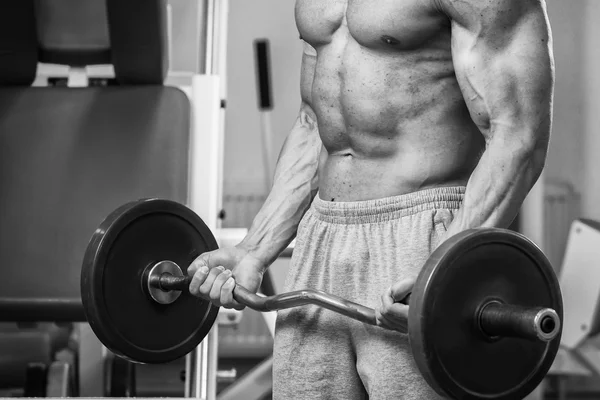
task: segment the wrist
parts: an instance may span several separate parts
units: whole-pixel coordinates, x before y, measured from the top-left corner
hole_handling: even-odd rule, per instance
[[[238,243],[235,247],[240,250],[245,254],[244,257],[250,259],[255,267],[262,273],[267,270],[270,264],[267,260],[262,254],[259,247],[254,245],[251,245],[243,240],[242,242]]]

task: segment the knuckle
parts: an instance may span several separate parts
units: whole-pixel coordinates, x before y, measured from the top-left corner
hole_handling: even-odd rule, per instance
[[[222,298],[229,304],[232,306],[234,305],[234,301],[232,293],[230,290],[227,290],[223,295],[222,293]]]
[[[198,291],[200,286],[203,283],[193,277],[192,278],[189,285],[189,290],[197,292]]]
[[[200,284],[201,284],[205,281],[206,277],[206,275],[199,271],[198,271],[193,275],[192,280],[192,282],[199,285]]]
[[[221,288],[220,287],[223,282],[223,278],[222,274],[219,274],[215,276],[213,283],[213,287]]]
[[[215,297],[216,296],[220,296],[220,285],[218,281],[215,281],[212,286],[210,290],[210,292],[211,296]]]
[[[221,299],[221,303],[227,308],[233,308],[234,305],[232,299],[227,296],[222,296]]]
[[[207,265],[207,260],[204,253],[195,259],[194,260],[191,265],[191,267],[197,268]]]
[[[386,315],[390,314],[390,308],[388,304],[384,303],[381,308],[381,313],[382,315]]]
[[[218,291],[221,291],[228,277],[227,278],[226,274],[220,274],[215,280],[215,286],[217,287]]]
[[[211,289],[211,285],[207,285],[205,282],[204,284],[200,285],[199,289],[199,293],[205,296],[208,296],[210,293]]]
[[[231,271],[226,269],[225,269],[220,273],[222,274],[220,274],[223,279],[226,279],[230,277],[231,275]]]

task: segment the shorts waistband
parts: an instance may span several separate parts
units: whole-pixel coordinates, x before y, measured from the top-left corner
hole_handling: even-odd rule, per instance
[[[347,224],[373,223],[391,220],[418,213],[426,210],[443,209],[458,209],[462,203],[466,187],[462,186],[455,186],[426,189],[401,195],[370,200],[351,202],[331,202],[322,200],[317,193],[312,203],[311,209],[315,217],[323,221],[332,223]]]

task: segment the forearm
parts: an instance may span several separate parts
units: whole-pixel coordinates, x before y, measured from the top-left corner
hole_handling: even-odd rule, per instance
[[[444,239],[448,238],[464,230],[480,227],[494,227],[507,228],[515,218],[525,198],[539,177],[544,166],[547,152],[547,144],[546,135],[537,135],[543,138],[532,144],[524,145],[503,140],[505,135],[497,131],[493,136],[468,182],[462,206],[458,211],[453,221],[449,226]],[[531,137],[531,135],[524,135],[521,137]]]
[[[508,227],[517,214],[525,198],[539,177],[544,166],[551,129],[554,82],[554,64],[552,52],[552,37],[544,3],[537,0],[440,0],[439,4],[452,20],[452,52],[456,75],[472,119],[479,128],[486,141],[486,149],[468,182],[463,203],[449,227],[445,239],[467,229],[479,227]]]
[[[295,237],[298,225],[316,193],[318,185],[318,162],[322,144],[318,135],[318,131],[315,119],[307,108],[303,107],[297,120],[282,149],[276,166],[273,187],[264,204],[256,216],[247,235],[238,246],[245,248],[254,256],[261,260],[266,265],[270,265]]]

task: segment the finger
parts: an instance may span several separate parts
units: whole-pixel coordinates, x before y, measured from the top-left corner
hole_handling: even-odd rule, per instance
[[[395,303],[390,291],[381,296],[381,310],[382,314],[393,321],[397,321],[404,324],[407,321],[408,317],[409,306],[402,303]]]
[[[407,296],[411,292],[414,285],[415,281],[414,279],[406,279],[394,283],[389,289],[391,297],[397,302],[402,302]]]
[[[407,320],[396,320],[387,315],[383,314],[383,312],[379,310],[376,310],[377,324],[382,327],[386,329],[397,331],[404,334],[408,333],[408,327]]]
[[[200,296],[199,290],[200,286],[204,283],[209,273],[208,267],[203,265],[196,269],[195,273],[192,275],[192,279],[190,283],[189,290],[192,295],[196,296]]]
[[[187,270],[188,276],[194,276],[198,269],[200,269],[202,266],[206,266],[209,270],[210,269],[209,262],[209,257],[211,252],[206,252],[197,257],[190,265]]]
[[[390,323],[393,324],[395,330],[406,333],[408,329],[408,306],[397,303],[390,308],[389,313],[384,315],[385,319],[386,317]]]
[[[408,316],[409,312],[408,310],[408,306],[400,303],[395,303],[390,306],[386,313],[384,315],[389,319],[403,325],[403,326],[407,326],[408,322]]]
[[[246,306],[236,301],[234,297],[233,299],[232,308],[233,308],[240,311],[244,309],[245,309]],[[234,284],[234,288],[235,290],[235,286]]]
[[[386,329],[393,330],[393,326],[389,320],[381,313],[379,309],[375,309],[375,310],[377,325]]]
[[[204,253],[197,257],[190,265],[187,271],[189,276],[193,276],[200,267],[205,266],[211,269],[216,267],[220,265],[227,265],[230,261],[228,254],[220,250],[216,250]]]
[[[207,264],[205,258],[206,258],[204,254],[199,256],[188,266],[187,272],[188,276],[193,277],[196,273],[202,266],[206,266],[207,268]]]
[[[229,277],[222,287],[220,295],[220,302],[224,307],[229,308],[235,308],[234,305],[233,294],[233,290],[235,286],[235,281],[233,277]]]
[[[381,306],[380,313],[387,323],[387,325],[392,327],[392,329],[403,333],[407,333],[408,327],[408,306],[401,303],[393,303],[393,299],[391,298],[390,291],[381,296]]]
[[[221,305],[220,300],[222,287],[225,282],[231,277],[231,270],[226,270],[218,275],[215,279],[210,289],[209,295],[210,299],[215,305],[219,306]]]
[[[218,266],[219,267],[212,268],[209,272],[204,282],[200,285],[199,289],[199,293],[205,298],[209,298],[210,291],[215,280],[220,274],[224,272],[224,267]]]

